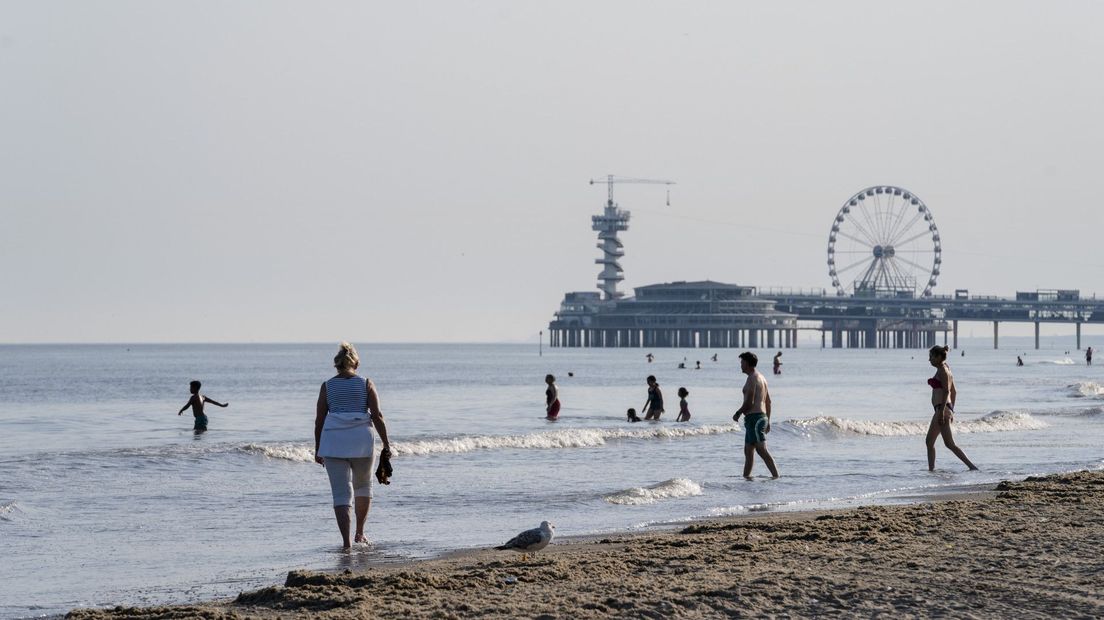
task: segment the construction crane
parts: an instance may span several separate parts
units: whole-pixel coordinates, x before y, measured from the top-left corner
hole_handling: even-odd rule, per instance
[[[598,283],[597,288],[603,292],[603,300],[610,301],[623,297],[623,293],[617,290],[618,283],[624,280],[623,271],[618,259],[624,256],[623,244],[618,237],[618,232],[627,230],[631,212],[619,209],[613,198],[613,189],[615,184],[622,183],[674,185],[673,181],[664,180],[631,178],[608,175],[605,181],[608,187],[608,198],[603,214],[592,216],[592,230],[598,232],[599,242],[596,247],[604,254],[594,262],[604,267],[598,275]],[[590,185],[603,182],[600,180],[590,179]],[[667,188],[667,205],[671,204]]]
[[[614,202],[613,195],[614,185],[620,183],[645,184],[660,184],[670,186],[676,184],[674,181],[654,179],[646,179],[623,177],[610,174],[606,177],[605,181],[601,180],[590,179],[589,184],[593,185],[605,182],[608,188],[608,199],[607,206],[613,206]],[[670,191],[668,186],[666,197],[666,204],[670,207]]]

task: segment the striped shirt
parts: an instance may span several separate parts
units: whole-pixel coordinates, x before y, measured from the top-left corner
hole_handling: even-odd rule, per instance
[[[326,381],[326,393],[329,412],[364,413],[367,408],[367,380],[356,375],[349,377],[334,377]]]

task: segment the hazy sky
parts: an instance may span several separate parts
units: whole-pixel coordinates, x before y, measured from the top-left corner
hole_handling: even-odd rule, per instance
[[[567,290],[596,290],[596,238],[589,221],[605,201],[605,189],[586,182],[607,173],[677,180],[667,207],[661,186],[620,186],[615,197],[634,217],[624,239],[626,287],[703,278],[755,286],[827,287],[826,239],[836,211],[851,194],[873,184],[897,184],[925,200],[943,234],[943,268],[936,294],[968,287],[973,293],[1007,295],[1037,288],[1075,288],[1104,295],[1100,169],[1104,159],[1104,4],[1097,2],[469,2],[0,1],[0,342],[111,341],[534,341]]]

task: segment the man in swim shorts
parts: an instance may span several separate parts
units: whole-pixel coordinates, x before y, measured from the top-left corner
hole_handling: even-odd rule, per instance
[[[770,432],[771,399],[765,378],[757,369],[757,356],[751,352],[745,352],[739,355],[742,372],[748,376],[743,389],[744,400],[742,405],[733,416],[733,420],[738,422],[740,415],[745,415],[745,443],[744,448],[745,460],[743,476],[750,481],[755,452],[758,453],[775,479],[779,477],[776,465],[766,446],[766,434]]]

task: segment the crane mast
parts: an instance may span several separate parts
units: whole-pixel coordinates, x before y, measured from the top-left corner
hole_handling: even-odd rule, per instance
[[[607,175],[605,182],[608,188],[608,197],[603,212],[599,215],[592,216],[592,230],[598,232],[599,241],[596,247],[602,251],[602,256],[595,259],[595,263],[602,266],[602,271],[598,275],[598,288],[603,294],[603,300],[612,301],[623,297],[624,293],[617,290],[618,283],[624,280],[623,270],[619,260],[624,254],[623,244],[619,238],[618,233],[627,230],[630,217],[630,211],[620,209],[614,200],[614,185],[620,183],[673,185],[673,181],[650,179],[639,179]],[[602,183],[602,180],[591,179],[590,184]]]

